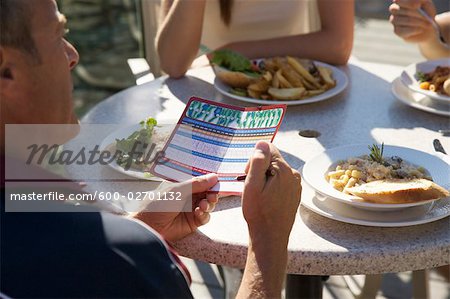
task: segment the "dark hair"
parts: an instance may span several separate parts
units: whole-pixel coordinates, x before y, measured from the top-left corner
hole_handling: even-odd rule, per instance
[[[230,24],[232,15],[231,15],[233,4],[233,0],[219,0],[220,9],[221,17],[222,21],[228,26]]]
[[[38,52],[31,33],[31,21],[32,1],[14,0],[0,0],[0,45],[6,47],[10,47],[18,49],[30,54],[33,58],[39,58]]]

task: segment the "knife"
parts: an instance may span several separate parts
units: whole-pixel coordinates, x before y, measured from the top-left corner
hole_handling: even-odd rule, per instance
[[[447,155],[447,154],[443,147],[441,143],[438,139],[434,139],[433,141],[433,145],[436,152],[439,152]]]

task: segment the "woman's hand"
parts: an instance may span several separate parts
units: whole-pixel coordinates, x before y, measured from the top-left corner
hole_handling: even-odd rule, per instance
[[[432,2],[427,0],[394,0],[392,5],[390,5],[389,10],[391,14],[390,21],[393,25],[395,34],[404,39],[405,41],[415,43],[423,43],[435,39],[436,37],[433,27],[426,19],[426,18],[419,13],[418,9],[422,8],[431,18],[435,18],[436,14],[436,10]]]

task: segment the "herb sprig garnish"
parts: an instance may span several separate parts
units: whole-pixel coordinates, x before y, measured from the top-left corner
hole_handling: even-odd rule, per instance
[[[383,154],[384,147],[384,143],[381,144],[381,150],[376,143],[371,146],[368,146],[368,147],[371,152],[369,156],[372,161],[382,164],[384,163]]]
[[[423,73],[425,72],[418,71],[416,74],[416,77],[419,82],[424,82],[428,80],[427,78],[427,74]]]

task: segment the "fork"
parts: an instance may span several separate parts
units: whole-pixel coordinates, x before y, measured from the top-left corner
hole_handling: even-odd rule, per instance
[[[442,34],[441,30],[439,26],[435,20],[431,17],[429,16],[427,12],[425,12],[422,8],[418,8],[418,12],[425,18],[426,18],[429,23],[431,24],[435,31],[441,44],[448,49],[450,49],[450,45],[448,45]]]

